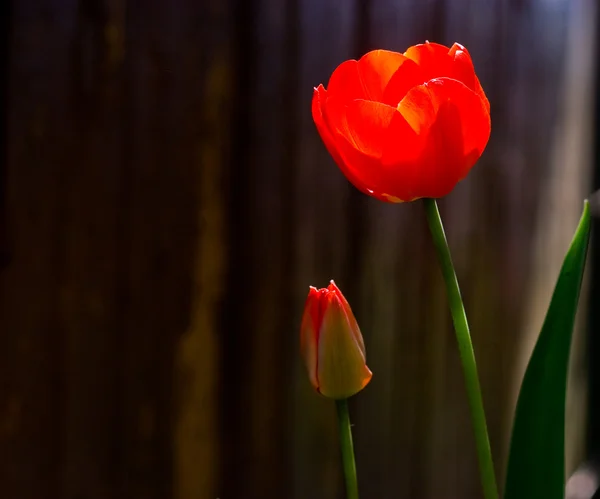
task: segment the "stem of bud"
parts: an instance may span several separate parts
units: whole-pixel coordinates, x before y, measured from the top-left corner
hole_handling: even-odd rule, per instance
[[[346,499],[359,499],[357,479],[352,436],[348,404],[348,399],[336,400],[336,406],[338,418],[338,424],[342,457],[344,475],[346,488]]]

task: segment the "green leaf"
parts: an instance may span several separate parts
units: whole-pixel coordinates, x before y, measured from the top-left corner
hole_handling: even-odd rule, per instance
[[[586,200],[578,227],[564,261],[542,329],[527,368],[522,384],[515,414],[504,495],[505,499],[560,499],[564,498],[565,482],[564,442],[565,438],[565,406],[570,345],[584,269],[590,230],[590,215]]]

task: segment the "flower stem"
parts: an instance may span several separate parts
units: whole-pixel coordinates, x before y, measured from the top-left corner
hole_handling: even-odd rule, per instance
[[[427,219],[441,269],[446,286],[448,298],[465,379],[467,393],[475,436],[482,485],[485,499],[498,499],[498,495],[490,444],[487,429],[485,414],[474,352],[471,340],[468,323],[457,279],[439,211],[435,199],[424,199]]]
[[[354,454],[351,427],[349,415],[348,403],[347,399],[336,400],[340,443],[346,489],[346,495],[347,499],[359,499],[358,490],[357,477]]]

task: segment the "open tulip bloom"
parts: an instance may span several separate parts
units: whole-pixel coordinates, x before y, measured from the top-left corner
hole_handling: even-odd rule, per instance
[[[475,72],[471,58],[465,47],[456,43],[451,48],[428,42],[411,47],[404,54],[383,50],[371,51],[359,59],[342,62],[331,75],[327,87],[320,85],[313,90],[312,114],[317,130],[330,154],[347,179],[363,193],[385,202],[407,202],[423,198],[427,220],[444,280],[459,349],[473,425],[484,499],[498,499],[498,492],[476,364],[466,315],[442,222],[435,199],[447,195],[466,176],[482,154],[491,135],[490,105]],[[564,495],[564,415],[570,343],[581,285],[590,230],[590,215],[586,200],[580,222],[563,264],[541,332],[522,383],[515,415],[504,493],[505,499],[562,499]],[[358,324],[340,289],[332,281],[328,288],[310,288],[301,325],[301,350],[310,381],[317,392],[336,401],[347,499],[358,499],[358,488],[348,410],[346,399],[362,390],[372,378],[366,363],[366,350]]]
[[[439,44],[427,43],[409,48],[404,54],[382,50],[371,51],[357,60],[343,62],[333,73],[326,89],[320,84],[314,91],[312,105],[313,119],[328,150],[346,177],[360,190],[381,200],[391,202],[411,201],[422,197],[435,198],[445,196],[464,178],[481,155],[490,137],[490,106],[477,77],[469,54],[463,46],[455,44],[449,49]]]

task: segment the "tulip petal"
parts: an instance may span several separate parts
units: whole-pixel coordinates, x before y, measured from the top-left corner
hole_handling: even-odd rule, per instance
[[[481,98],[474,92],[459,81],[447,78],[439,78],[428,82],[427,86],[432,96],[432,102],[438,110],[435,125],[439,136],[437,140],[440,147],[448,151],[454,150],[464,158],[476,158],[470,162],[465,163],[459,175],[460,179],[464,178],[474,163],[482,154],[490,137],[491,129],[491,122],[488,110]]]
[[[439,77],[446,76],[453,78],[460,81],[477,94],[478,94],[483,101],[486,108],[489,114],[490,108],[490,104],[476,75],[473,63],[470,55],[466,48],[458,43],[454,43],[449,52],[449,56],[453,58],[453,74],[449,75],[439,75]]]
[[[436,77],[451,76],[452,70],[452,58],[448,55],[449,48],[441,44],[426,42],[428,43],[412,46],[403,54],[408,58],[414,61],[423,71],[424,81],[428,81]]]
[[[413,61],[407,58],[399,67],[389,80],[382,97],[381,102],[396,107],[410,89],[427,81],[421,68]]]
[[[388,131],[388,139],[384,148],[384,153],[381,161],[383,170],[381,183],[385,188],[381,195],[387,202],[408,202],[418,198],[417,181],[426,144],[426,135],[421,135],[415,132],[411,125],[399,111],[391,121]]]
[[[411,89],[401,101],[398,106],[398,110],[417,135],[422,135],[427,133],[434,122],[436,118],[436,109],[433,104],[432,97],[426,84],[422,84]]]
[[[310,381],[314,388],[318,389],[317,367],[318,351],[318,330],[321,322],[322,308],[322,298],[324,298],[323,290],[318,290],[311,286],[309,292],[305,305],[301,323],[300,342],[301,355],[304,361]]]
[[[391,78],[407,61],[411,62],[402,54],[395,52],[384,50],[376,50],[369,52],[359,59],[358,64],[361,77],[366,90],[368,100],[382,102],[385,90]]]
[[[325,120],[334,137],[337,147],[344,159],[346,169],[343,171],[354,185],[359,184],[367,194],[379,197],[383,187],[381,175],[382,171],[380,159],[382,155],[387,124],[390,122],[395,110],[388,106],[370,101],[358,100],[346,105],[337,98],[331,97],[327,100],[324,110]]]
[[[312,103],[312,114],[313,120],[322,139],[329,153],[338,165],[343,162],[342,159],[337,150],[332,135],[323,118],[323,105],[327,97],[327,92],[321,83],[317,88],[314,89]]]
[[[333,134],[337,146],[350,172],[348,176],[352,183],[362,185],[369,194],[383,201],[392,202],[411,201],[413,197],[415,170],[416,166],[414,162],[419,156],[423,143],[396,109],[384,104],[368,101],[356,100],[345,106],[332,96],[327,101],[325,108],[325,120]]]
[[[332,279],[327,289],[330,292],[336,292],[338,296],[342,306],[348,318],[349,325],[356,341],[364,357],[366,353],[364,341],[356,320],[349,304],[345,297],[333,280]]]
[[[339,65],[332,74],[328,83],[327,88],[329,95],[334,95],[343,102],[348,102],[354,99],[367,99],[368,95],[359,72],[358,62],[355,60],[348,60]]]
[[[441,197],[449,193],[458,182],[464,178],[481,155],[490,136],[490,117],[484,102],[478,95],[459,81],[448,78],[438,78],[430,81],[426,84],[411,90],[397,108],[412,126],[418,128],[418,133],[427,138],[417,177],[416,191],[419,197]]]
[[[421,69],[425,78],[422,83],[435,78],[447,77],[460,81],[481,97],[489,113],[490,107],[489,102],[476,75],[473,63],[470,55],[466,48],[460,44],[456,43],[450,48],[440,44],[427,42],[409,48],[404,55],[416,63]]]
[[[327,302],[319,335],[318,354],[318,371],[319,391],[322,395],[336,399],[342,399],[352,396],[365,387],[373,375],[365,364],[365,357],[353,333],[348,326],[349,319],[337,292],[329,292],[327,296]]]
[[[312,116],[318,131],[329,153],[347,178],[356,188],[368,195],[372,195],[368,189],[356,175],[354,170],[343,157],[339,146],[333,138],[332,132],[324,118],[323,110],[324,104],[327,99],[327,92],[321,84],[313,91],[312,110]],[[341,104],[341,108],[337,112],[345,115],[345,106]],[[350,150],[354,148],[347,143],[345,149]]]
[[[336,138],[336,134],[343,136],[358,151],[364,155],[377,159],[381,158],[385,147],[390,139],[388,130],[393,118],[398,114],[397,109],[382,103],[363,100],[355,100],[345,105],[336,98],[332,97],[327,100],[325,108],[325,121]],[[397,138],[392,136],[391,141]]]
[[[402,54],[395,52],[383,50],[374,50],[366,54],[357,61],[353,60],[346,61],[336,68],[329,81],[327,88],[328,92],[345,102],[349,102],[355,99],[360,99],[381,102],[386,87],[391,77],[408,59]]]
[[[383,153],[383,149],[386,142],[387,130],[393,117],[397,112],[396,108],[377,102],[368,101],[362,100],[355,100],[348,104],[347,109],[345,125],[337,129],[354,144],[357,149],[367,155],[376,158],[380,158]]]

